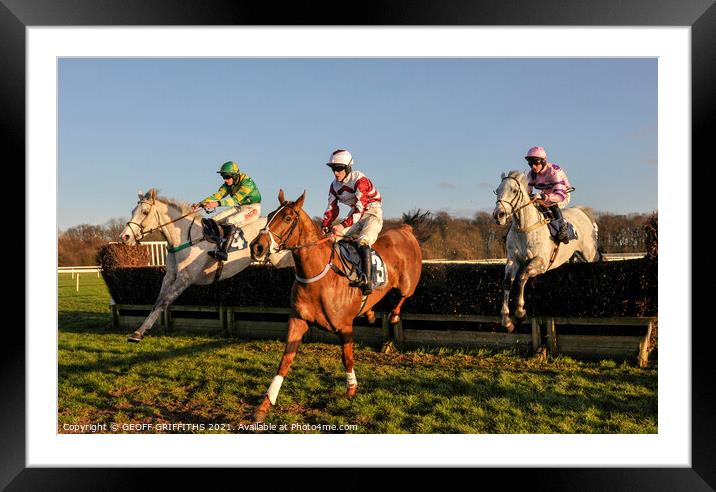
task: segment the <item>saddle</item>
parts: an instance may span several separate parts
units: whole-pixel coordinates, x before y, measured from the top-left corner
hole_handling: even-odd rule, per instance
[[[347,277],[351,284],[358,283],[363,273],[362,268],[362,263],[357,244],[351,241],[343,240],[335,243],[334,248],[342,264],[344,272],[338,272]],[[378,252],[370,248],[372,268],[370,281],[374,289],[383,286],[387,281],[387,270],[383,261]]]
[[[552,239],[555,243],[559,243],[558,234],[560,226],[560,221],[555,218],[551,210],[540,205],[536,205],[538,210],[546,221]],[[572,224],[563,218],[562,220],[566,223],[569,240],[579,239],[576,230]]]
[[[218,224],[214,219],[206,218],[202,218],[203,233],[206,240],[213,243],[220,245],[226,240],[228,239],[232,226],[223,224]],[[232,244],[232,249],[243,249],[248,247],[248,242],[244,236],[244,231],[239,227],[234,227],[234,240]]]

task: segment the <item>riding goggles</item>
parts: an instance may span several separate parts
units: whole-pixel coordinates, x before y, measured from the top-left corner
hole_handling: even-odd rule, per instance
[[[529,165],[531,166],[539,164],[543,164],[545,163],[545,159],[537,157],[527,157],[526,160],[527,160]]]

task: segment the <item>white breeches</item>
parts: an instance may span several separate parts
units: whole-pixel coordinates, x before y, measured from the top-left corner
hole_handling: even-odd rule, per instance
[[[378,235],[382,229],[383,224],[382,211],[382,207],[373,205],[369,207],[365,212],[363,216],[359,221],[343,231],[344,236],[355,240],[362,245],[367,245],[371,246],[377,239]]]
[[[258,219],[261,212],[261,203],[256,204],[251,204],[240,206],[233,206],[219,213],[213,217],[216,222],[225,224],[229,224],[240,227],[250,223]]]

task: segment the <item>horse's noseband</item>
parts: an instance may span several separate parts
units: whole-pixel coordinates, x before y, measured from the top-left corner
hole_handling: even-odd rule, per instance
[[[285,238],[280,234],[276,233],[270,229],[269,225],[278,214],[280,210],[286,207],[286,205],[284,205],[275,213],[267,223],[265,227],[258,233],[263,234],[269,234],[270,240],[271,238],[272,245],[276,244],[278,245],[276,251],[277,252],[287,248],[285,244],[290,238],[295,230],[299,222],[299,218],[297,213],[291,225],[289,230]],[[281,241],[277,242],[274,238],[274,234]]]
[[[148,212],[142,221],[138,223],[130,220],[125,224],[129,227],[133,234],[136,242],[138,242],[148,233],[145,233],[143,223],[149,215]],[[140,200],[140,201],[136,203],[141,204],[145,203],[150,205],[150,212],[155,203],[144,200]],[[137,234],[132,226],[138,226],[140,235],[137,238]]]
[[[506,176],[502,181],[504,182],[505,179],[511,179],[515,181],[517,185],[518,193],[516,194],[514,199],[510,201],[504,200],[498,197],[495,204],[505,203],[510,205],[510,210],[511,211],[507,212],[508,217],[512,216],[517,210],[516,209],[517,205],[521,199],[523,194],[522,191],[522,187],[516,177],[510,176]],[[498,191],[495,191],[496,196]]]

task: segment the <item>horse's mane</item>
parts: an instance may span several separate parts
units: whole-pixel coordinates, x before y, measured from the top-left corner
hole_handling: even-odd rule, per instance
[[[517,170],[513,170],[509,172],[508,177],[514,178],[517,179],[521,186],[523,186],[526,190],[528,187],[528,183],[525,175],[523,171]]]
[[[158,189],[153,188],[148,191],[149,195],[153,194],[156,195],[156,199],[183,214],[191,212],[193,210],[192,205],[188,202],[182,200],[178,200],[173,198],[162,197],[157,195]]]
[[[437,229],[437,224],[429,210],[424,212],[420,209],[416,209],[402,214],[402,223],[411,227],[416,238],[420,242],[424,242],[428,240]]]

